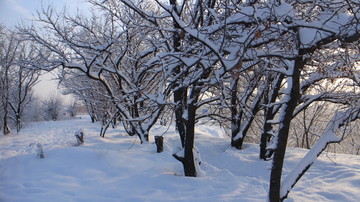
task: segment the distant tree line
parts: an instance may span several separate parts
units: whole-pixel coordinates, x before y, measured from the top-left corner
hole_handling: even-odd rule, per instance
[[[183,150],[172,155],[183,164],[185,176],[197,176],[195,137],[195,128],[200,119],[217,123],[230,133],[232,147],[241,150],[245,139],[260,143],[259,158],[273,161],[270,177],[269,201],[282,201],[301,177],[311,166],[328,144],[350,139],[355,146],[358,139],[351,130],[360,118],[359,26],[359,2],[350,0],[344,1],[295,1],[291,0],[277,1],[243,1],[223,0],[165,1],[91,0],[94,11],[91,16],[73,15],[57,11],[51,7],[44,7],[38,12],[36,24],[19,27],[19,34],[36,46],[40,62],[36,60],[25,60],[32,68],[50,71],[54,69],[61,71],[61,79],[68,92],[84,102],[93,121],[102,121],[103,127],[100,135],[104,137],[106,129],[111,125],[122,124],[129,136],[138,136],[142,143],[148,142],[150,128],[165,116],[174,118]],[[286,148],[289,144],[312,149],[296,168],[282,180],[282,170],[285,159]]]
[[[41,100],[34,95],[33,91],[34,87],[39,81],[42,71],[32,64],[41,64],[44,62],[43,57],[47,57],[38,45],[30,40],[26,40],[23,35],[20,34],[13,30],[9,30],[0,24],[0,117],[0,121],[1,133],[5,135],[10,134],[12,127],[18,133],[26,123],[32,121],[53,120],[57,120],[62,117],[66,112],[70,116],[74,116],[74,106],[64,106],[63,102],[60,96],[54,93],[48,96],[45,100]]]
[[[15,127],[17,132],[19,132],[23,124],[25,115],[27,113],[26,109],[30,105],[33,98],[32,91],[33,87],[37,82],[40,75],[40,70],[35,70],[28,66],[25,61],[36,61],[42,59],[37,54],[35,45],[29,41],[25,41],[21,36],[11,31],[0,25],[0,100],[1,98],[0,107],[1,118],[0,123],[2,129],[2,133],[6,135],[10,133],[11,121]]]

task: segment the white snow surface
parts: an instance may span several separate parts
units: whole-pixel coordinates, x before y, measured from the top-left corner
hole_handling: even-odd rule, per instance
[[[244,150],[238,151],[229,146],[230,140],[217,126],[198,125],[196,131],[196,145],[201,155],[201,168],[202,172],[200,177],[184,177],[181,163],[172,157],[172,154],[180,150],[180,141],[173,126],[164,135],[164,153],[156,153],[156,147],[151,136],[150,143],[140,145],[138,138],[127,136],[122,128],[109,129],[104,139],[99,137],[99,125],[91,123],[87,115],[80,119],[33,123],[19,133],[0,137],[0,202],[28,202],[105,201],[265,201],[267,197],[271,161],[263,161],[258,159],[258,145],[246,144]],[[313,165],[290,193],[287,201],[360,201],[360,156],[325,153]],[[284,177],[305,154],[308,150],[304,149],[288,148],[284,170]],[[44,149],[45,159],[38,159],[35,152],[28,146],[32,143],[40,143]],[[85,144],[78,146],[74,146],[77,142],[73,134],[82,129],[85,135]],[[166,131],[167,127],[156,126],[151,130],[150,135],[162,135]]]

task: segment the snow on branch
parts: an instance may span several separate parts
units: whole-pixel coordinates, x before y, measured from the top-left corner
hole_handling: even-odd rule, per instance
[[[287,198],[288,194],[295,185],[300,179],[316,160],[318,156],[322,153],[328,144],[340,142],[343,138],[336,135],[336,131],[343,126],[344,126],[355,120],[360,118],[360,109],[359,105],[355,106],[344,111],[339,111],[335,113],[332,119],[328,124],[323,134],[320,138],[302,160],[301,159],[298,163],[282,182],[280,193],[280,197],[283,199]]]

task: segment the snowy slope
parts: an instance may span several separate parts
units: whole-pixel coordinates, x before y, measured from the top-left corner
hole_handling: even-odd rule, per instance
[[[165,148],[163,153],[158,154],[154,144],[139,145],[137,137],[128,137],[122,129],[110,129],[105,138],[98,138],[99,124],[91,124],[87,117],[81,119],[63,121],[34,123],[26,128],[19,134],[14,134],[0,137],[0,201],[9,202],[22,201],[26,202],[57,201],[169,201],[265,201],[267,194],[271,162],[265,162],[258,159],[258,145],[245,144],[245,150],[237,151],[229,147],[229,141],[218,128],[211,126],[198,126],[196,144],[200,152],[202,160],[202,176],[195,178],[184,177],[182,173],[182,165],[170,155],[178,151],[180,143],[173,127],[165,135]],[[324,154],[304,176],[290,194],[288,201],[360,201],[360,156],[333,154]],[[288,148],[288,153],[286,158],[285,175],[308,150],[301,149]],[[44,148],[45,154],[45,159],[37,159],[34,149],[29,148],[29,144],[40,142]],[[74,135],[80,129],[84,129],[86,144],[77,147],[73,146],[76,142]],[[159,126],[151,131],[151,135],[162,135],[166,129]]]

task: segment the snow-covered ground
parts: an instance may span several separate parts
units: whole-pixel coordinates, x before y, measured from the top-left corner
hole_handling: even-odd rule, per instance
[[[221,130],[213,126],[197,126],[196,144],[200,152],[202,160],[201,166],[202,172],[200,177],[192,178],[183,176],[182,165],[172,157],[172,153],[179,151],[180,141],[172,127],[164,134],[164,153],[156,153],[156,147],[153,143],[140,145],[137,138],[126,136],[124,131],[120,129],[109,129],[105,138],[98,137],[99,125],[90,123],[90,119],[85,116],[81,119],[34,123],[22,130],[21,134],[13,134],[0,137],[0,202],[11,202],[19,201],[30,202],[50,201],[54,202],[79,201],[176,201],[266,201],[271,161],[265,162],[258,159],[258,145],[246,144],[244,150],[238,151],[229,147],[229,139],[223,135]],[[327,153],[323,155],[303,177],[289,195],[288,201],[360,201],[360,156]],[[285,175],[308,150],[302,149],[288,148],[284,173]],[[80,146],[74,146],[76,142],[74,135],[77,130],[84,130],[86,143]],[[36,149],[28,146],[32,143],[39,143],[44,147],[45,159],[36,158]],[[152,135],[161,135],[165,132],[166,128],[155,127],[151,132]]]

